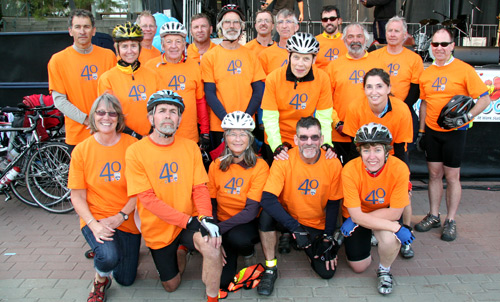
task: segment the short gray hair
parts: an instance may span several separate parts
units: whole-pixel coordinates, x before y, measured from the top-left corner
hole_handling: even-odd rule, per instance
[[[387,31],[389,24],[393,22],[401,22],[404,32],[406,33],[408,32],[408,28],[407,23],[404,17],[397,16],[393,16],[395,17],[390,18],[386,24],[385,26],[385,30]]]
[[[344,40],[346,36],[349,29],[353,27],[357,27],[361,29],[362,29],[365,39],[365,43],[364,48],[366,49],[368,45],[367,44],[369,40],[369,34],[367,30],[361,23],[353,22],[346,26],[343,31],[343,38]]]

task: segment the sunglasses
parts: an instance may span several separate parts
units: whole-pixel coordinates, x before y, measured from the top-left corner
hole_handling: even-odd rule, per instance
[[[309,137],[312,141],[318,141],[320,140],[320,136],[318,135],[306,136],[308,135],[300,135],[299,138],[299,140],[304,142],[308,141]]]
[[[117,117],[118,115],[118,113],[116,112],[112,112],[100,111],[96,111],[95,114],[99,116],[105,116],[107,113],[109,117]]]
[[[335,21],[340,17],[332,16],[331,17],[327,17],[321,18],[321,21],[324,22],[331,21],[331,22]]]
[[[443,46],[441,47],[446,47],[454,42],[431,42],[430,44],[434,47]]]

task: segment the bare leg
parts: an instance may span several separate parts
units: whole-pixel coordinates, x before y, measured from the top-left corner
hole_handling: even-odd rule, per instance
[[[385,267],[388,268],[391,266],[398,254],[400,246],[400,242],[398,241],[393,233],[389,231],[374,231],[375,236],[379,242],[378,247],[378,251],[380,259],[380,264]]]
[[[259,231],[260,238],[263,251],[265,258],[265,260],[271,260],[275,259],[276,237],[276,231],[272,231],[268,232]]]
[[[203,257],[202,280],[206,287],[206,292],[207,296],[213,297],[217,297],[219,291],[221,274],[223,265],[222,262],[222,254],[220,248],[214,248],[209,242],[205,242],[205,239],[202,237],[200,232],[196,232],[193,237],[194,244],[196,249],[201,253]]]
[[[462,190],[460,180],[460,168],[452,168],[444,166],[444,172],[447,182],[446,198],[447,208],[447,219],[451,220],[455,220],[455,218],[461,198]]]
[[[443,183],[442,179],[444,174],[444,167],[442,162],[428,162],[429,178],[429,182],[428,191],[430,207],[430,213],[435,216],[438,216],[439,212],[440,203],[442,199],[443,191]]]

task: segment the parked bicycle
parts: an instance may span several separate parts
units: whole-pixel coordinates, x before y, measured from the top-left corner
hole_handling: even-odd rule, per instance
[[[73,210],[73,206],[70,200],[70,191],[67,187],[67,182],[70,160],[70,156],[67,145],[56,141],[42,141],[37,131],[37,125],[43,124],[43,113],[52,110],[53,106],[26,108],[5,107],[0,110],[4,112],[10,112],[16,115],[25,117],[26,112],[33,113],[27,115],[29,122],[29,127],[20,127],[14,126],[10,123],[0,123],[0,133],[10,133],[7,153],[3,156],[8,157],[10,161],[3,160],[5,167],[0,173],[0,192],[6,196],[6,202],[11,198],[10,191],[21,201],[31,206],[39,206],[52,213],[66,213]]]

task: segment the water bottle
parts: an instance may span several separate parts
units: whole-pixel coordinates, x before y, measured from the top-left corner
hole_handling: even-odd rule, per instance
[[[8,185],[9,185],[11,181],[15,179],[16,177],[20,172],[21,171],[19,167],[13,167],[5,176],[0,179],[0,190],[4,188]]]

